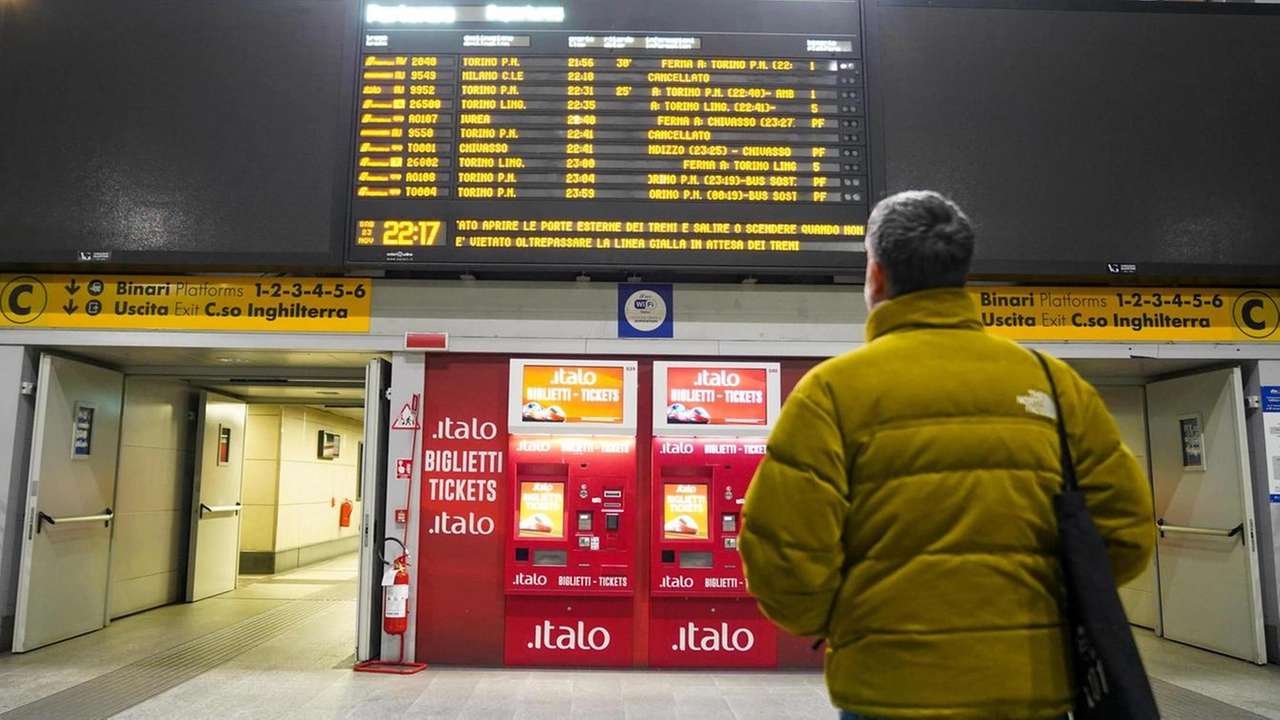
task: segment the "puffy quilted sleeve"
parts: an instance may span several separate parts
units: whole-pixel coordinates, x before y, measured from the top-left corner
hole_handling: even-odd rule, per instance
[[[1152,491],[1144,472],[1129,448],[1123,444],[1117,424],[1094,388],[1068,368],[1062,367],[1074,380],[1074,408],[1064,408],[1078,481],[1088,509],[1105,542],[1117,584],[1121,585],[1138,577],[1148,566],[1155,547],[1155,530]]]
[[[844,556],[842,533],[848,509],[848,482],[844,446],[830,390],[816,373],[809,373],[788,399],[769,440],[767,452],[746,495],[743,530],[738,541],[749,588],[767,617],[787,631],[804,636],[825,636],[834,599],[840,586]]]

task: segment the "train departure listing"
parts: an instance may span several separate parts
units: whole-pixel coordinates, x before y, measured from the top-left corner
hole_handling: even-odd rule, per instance
[[[715,24],[695,31],[611,36],[586,35],[570,26],[593,5],[581,1],[564,9],[563,28],[530,27],[505,21],[490,28],[501,35],[442,27],[418,6],[403,5],[401,14],[367,12],[357,76],[353,178],[353,261],[430,263],[492,258],[492,251],[506,249],[521,262],[558,262],[541,250],[575,250],[575,259],[606,253],[621,263],[630,251],[740,252],[747,255],[858,250],[869,206],[868,129],[860,30],[856,18],[835,34],[820,0],[796,0],[797,12],[815,12],[815,36],[765,35],[769,28],[717,34]],[[677,14],[688,6],[661,0]]]

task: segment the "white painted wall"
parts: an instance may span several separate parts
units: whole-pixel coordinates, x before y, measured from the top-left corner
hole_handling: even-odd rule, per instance
[[[109,616],[113,618],[180,601],[185,585],[189,483],[186,472],[189,390],[184,383],[159,379],[132,377],[126,380],[116,492],[114,530],[112,543],[109,606]]]

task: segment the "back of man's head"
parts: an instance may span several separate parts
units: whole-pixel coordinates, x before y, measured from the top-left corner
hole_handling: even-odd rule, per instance
[[[938,193],[930,191],[907,191],[885,198],[876,205],[868,221],[867,244],[872,260],[881,266],[893,297],[928,289],[964,286],[974,251],[975,235],[969,219],[955,203]]]

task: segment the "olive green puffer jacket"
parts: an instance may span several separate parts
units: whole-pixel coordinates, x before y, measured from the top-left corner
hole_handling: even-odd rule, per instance
[[[967,291],[951,289],[913,293],[880,305],[868,320],[866,346],[819,365],[802,380],[786,403],[746,500],[740,546],[749,588],[771,620],[795,634],[827,638],[826,681],[835,705],[864,715],[893,718],[1041,718],[1067,712],[1072,696],[1062,613],[1063,594],[1052,499],[1061,487],[1059,448],[1049,385],[1035,356],[1014,343],[986,334]],[[1094,519],[1106,541],[1117,584],[1134,579],[1148,565],[1155,539],[1150,488],[1095,390],[1062,361],[1050,360],[1081,486]]]

